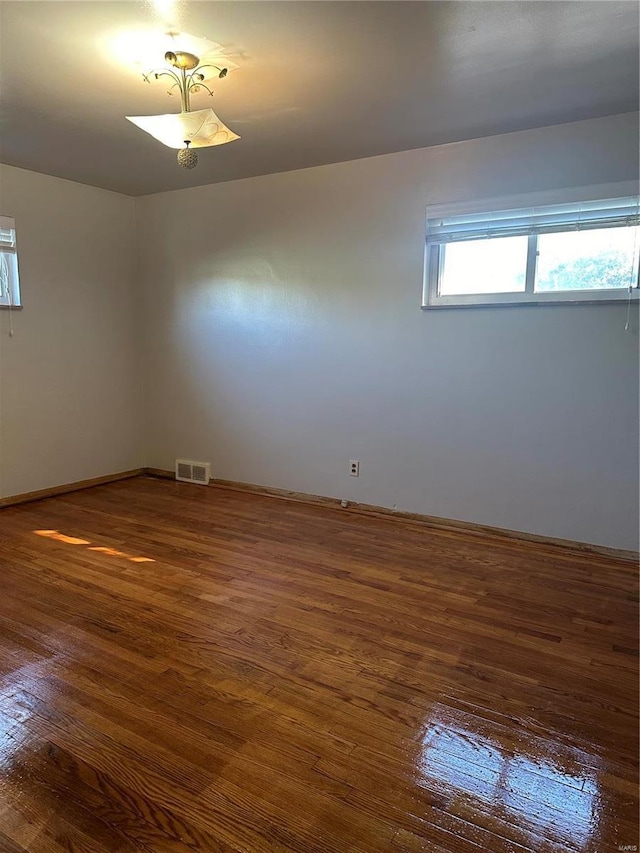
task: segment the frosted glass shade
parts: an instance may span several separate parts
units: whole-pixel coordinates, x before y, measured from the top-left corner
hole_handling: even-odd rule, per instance
[[[179,113],[150,116],[126,116],[128,120],[168,147],[176,149],[184,148],[186,140],[190,142],[192,148],[210,147],[227,143],[240,138],[221,121],[212,109],[205,109]]]

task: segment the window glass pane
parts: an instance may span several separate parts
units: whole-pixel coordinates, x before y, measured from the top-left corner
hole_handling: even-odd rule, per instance
[[[20,305],[17,257],[15,252],[4,251],[0,250],[0,305]]]
[[[440,251],[444,253],[444,263],[440,280],[439,295],[479,294],[524,292],[528,240],[526,236],[518,236],[447,244],[442,246]]]
[[[630,282],[637,283],[639,227],[635,226],[548,234],[540,236],[538,240],[538,257],[535,284],[535,292],[542,292],[576,290],[597,290],[628,287]]]

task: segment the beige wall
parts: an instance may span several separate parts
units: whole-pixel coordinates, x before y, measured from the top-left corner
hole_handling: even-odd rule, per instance
[[[425,204],[630,180],[638,178],[638,116],[626,115],[534,130],[341,164],[150,196],[136,200],[144,308],[147,465],[169,469],[179,456],[212,462],[212,476],[361,501],[406,510],[623,548],[638,546],[638,324],[626,334],[624,306],[597,306],[421,311]],[[358,480],[347,475],[351,457],[362,462]]]
[[[35,173],[3,166],[0,172],[0,213],[15,216],[24,310],[13,312],[14,337],[9,336],[9,312],[0,310],[0,497],[16,494],[135,468],[143,463],[141,447],[141,389],[133,297],[135,253],[134,200],[118,194]]]
[[[170,469],[177,455],[212,462],[213,476],[368,502],[384,506],[624,548],[638,546],[638,319],[634,311],[631,332],[624,333],[624,306],[420,311],[425,204],[638,179],[637,114],[600,119],[136,199],[4,166],[0,174],[0,213],[16,216],[24,310],[13,314],[15,335],[10,339],[8,311],[0,311],[0,497],[148,465]],[[361,459],[361,477],[348,477],[348,460]],[[146,418],[142,421],[141,374],[144,378]]]

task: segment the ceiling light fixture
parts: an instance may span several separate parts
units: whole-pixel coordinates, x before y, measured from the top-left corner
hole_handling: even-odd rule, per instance
[[[169,50],[164,55],[166,66],[142,74],[144,81],[150,83],[166,76],[173,81],[168,91],[171,96],[176,88],[180,94],[181,112],[161,115],[145,116],[127,116],[128,120],[167,146],[178,150],[177,161],[182,168],[191,169],[197,165],[198,156],[194,148],[211,147],[233,141],[240,138],[223,123],[212,109],[191,110],[191,95],[204,90],[212,97],[214,93],[205,81],[214,78],[222,79],[228,75],[229,66],[206,62],[201,63],[201,59],[191,51]],[[205,43],[208,48],[217,49],[217,45]]]

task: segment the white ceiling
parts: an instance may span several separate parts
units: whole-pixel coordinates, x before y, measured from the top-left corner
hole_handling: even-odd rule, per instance
[[[5,163],[135,195],[305,167],[638,109],[639,47],[639,4],[606,0],[471,2],[344,2],[270,2],[184,2],[179,5],[179,28],[222,44],[236,56],[240,68],[216,83],[213,102],[204,94],[194,98],[193,109],[212,105],[223,121],[243,139],[199,152],[200,165],[190,173],[177,167],[175,154],[125,120],[124,116],[170,112],[179,108],[160,82],[150,86],[110,48],[115,35],[155,24],[152,2],[64,2],[5,0],[0,3],[2,107],[1,159]]]

